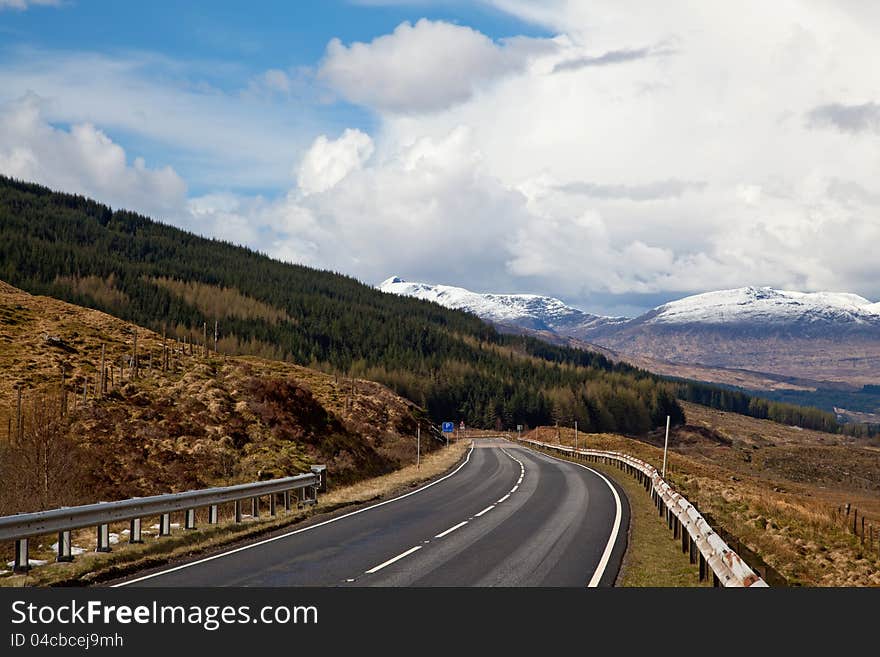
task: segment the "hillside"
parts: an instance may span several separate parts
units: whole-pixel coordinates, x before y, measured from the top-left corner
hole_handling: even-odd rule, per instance
[[[181,339],[219,323],[219,352],[261,356],[377,381],[426,409],[433,420],[462,420],[470,425],[486,427],[541,424],[577,416],[583,427],[630,432],[646,431],[664,421],[668,413],[677,421],[682,416],[669,386],[656,377],[625,364],[614,364],[599,354],[549,344],[530,337],[503,335],[474,316],[419,300],[386,294],[346,276],[276,261],[244,248],[197,236],[129,212],[119,211],[81,197],[53,192],[41,186],[0,178],[0,278],[29,292],[51,296],[100,310]]]
[[[396,470],[414,459],[416,423],[424,412],[377,383],[338,377],[291,364],[250,357],[228,357],[192,344],[166,341],[167,366],[163,368],[163,336],[103,313],[46,297],[32,296],[0,281],[0,480],[0,514],[85,501],[105,500],[289,475],[308,470],[309,464],[325,463],[337,485]],[[22,433],[17,433],[17,386],[23,389]],[[131,363],[136,329],[139,372],[133,377]],[[102,346],[107,374],[106,392],[101,392],[100,377]],[[423,439],[423,450],[432,450],[439,442]],[[62,366],[66,395],[60,395]],[[52,483],[44,486],[43,473]]]

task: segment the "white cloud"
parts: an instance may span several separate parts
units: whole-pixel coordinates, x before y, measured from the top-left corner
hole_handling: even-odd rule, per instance
[[[61,4],[60,0],[0,0],[0,10],[6,9],[25,10],[33,6],[58,6]]]
[[[22,49],[11,50],[0,70],[0,102],[10,101],[32,91],[43,99],[42,115],[53,124],[90,123],[109,133],[119,133],[155,147],[175,161],[176,167],[192,186],[220,188],[284,186],[289,183],[291,165],[319,131],[327,128],[326,107],[319,111],[308,97],[299,97],[296,109],[281,102],[270,102],[269,92],[281,97],[278,85],[283,84],[276,73],[263,74],[262,95],[248,92],[248,76],[233,63],[179,61],[154,54],[135,52],[109,56],[85,52],[60,52]],[[241,87],[223,91],[205,82],[221,75],[241,79]],[[291,96],[303,90],[296,72],[287,71]],[[265,84],[275,84],[271,91]]]
[[[495,5],[559,31],[558,49],[534,59],[531,65],[498,80],[469,101],[418,117],[386,112],[376,143],[379,153],[424,137],[443,135],[456,126],[468,126],[485,171],[506,188],[523,192],[531,218],[517,228],[506,259],[508,289],[555,293],[587,303],[592,294],[679,294],[747,284],[765,284],[808,289],[845,289],[880,298],[880,266],[873,252],[880,223],[880,183],[875,175],[880,146],[876,138],[876,107],[880,100],[880,72],[864,65],[866,53],[878,53],[879,13],[853,3],[801,2],[712,5],[682,1],[655,5],[616,1],[535,3],[500,0]],[[416,280],[418,274],[390,267],[392,271]],[[505,216],[487,219],[505,225]]]
[[[373,141],[368,135],[358,130],[347,129],[339,139],[329,140],[323,135],[317,138],[303,158],[298,168],[297,177],[299,187],[305,195],[326,191],[334,186],[354,170],[360,169],[373,153]]]
[[[0,173],[16,178],[39,182],[52,188],[88,195],[111,204],[150,213],[161,219],[171,212],[177,212],[185,198],[186,185],[173,169],[167,166],[156,169],[148,168],[143,159],[137,158],[129,165],[125,151],[100,130],[88,123],[74,124],[67,130],[55,128],[48,123],[42,113],[40,98],[31,94],[0,106]]]
[[[354,42],[348,47],[336,38],[329,42],[318,76],[351,102],[390,112],[413,113],[436,111],[467,100],[481,87],[492,81],[525,68],[531,55],[556,47],[551,41],[521,38],[511,39],[497,44],[481,33],[468,27],[422,19],[413,25],[408,22],[401,23],[391,34],[377,37],[369,43]]]

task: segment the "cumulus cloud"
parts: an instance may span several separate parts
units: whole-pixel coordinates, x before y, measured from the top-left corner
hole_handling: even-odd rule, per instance
[[[326,191],[333,187],[354,170],[360,169],[373,153],[373,142],[370,136],[358,130],[346,129],[342,136],[335,140],[330,140],[324,135],[318,137],[303,157],[298,168],[297,177],[299,187],[305,195]]]
[[[530,56],[554,48],[553,41],[517,38],[497,43],[481,33],[468,27],[423,19],[414,24],[403,22],[391,34],[380,36],[368,43],[356,42],[347,46],[337,39],[331,40],[317,75],[350,102],[389,112],[412,113],[436,111],[467,100],[482,86],[494,80],[521,70],[527,65]]]
[[[880,105],[874,102],[850,105],[838,103],[825,104],[817,107],[810,111],[807,116],[809,124],[814,127],[833,127],[842,132],[854,134],[869,132],[880,134]]]
[[[167,166],[156,169],[148,168],[142,158],[136,158],[130,164],[124,150],[103,132],[90,123],[73,124],[68,130],[54,128],[42,115],[40,99],[33,93],[0,106],[0,173],[12,177],[39,182],[52,188],[89,195],[112,204],[154,214],[160,218],[179,209],[185,198],[186,185],[174,170]]]

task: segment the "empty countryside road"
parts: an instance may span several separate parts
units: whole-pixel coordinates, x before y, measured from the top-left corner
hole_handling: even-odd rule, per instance
[[[464,464],[447,477],[401,498],[237,549],[135,577],[119,585],[154,586],[524,586],[578,587],[613,585],[626,545],[629,511],[625,494],[610,480],[587,468],[555,459],[502,439],[477,439]]]

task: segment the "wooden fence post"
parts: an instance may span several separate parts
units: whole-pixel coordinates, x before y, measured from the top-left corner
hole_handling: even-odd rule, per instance
[[[106,385],[105,362],[105,346],[103,343],[101,346],[101,355],[100,378],[100,396],[103,396],[106,391]]]
[[[23,439],[22,414],[22,389],[21,385],[17,385],[17,403],[16,426],[16,432],[17,440],[20,441]]]

